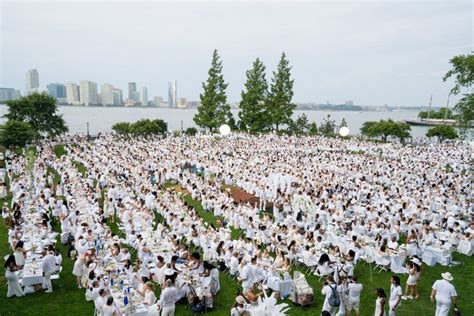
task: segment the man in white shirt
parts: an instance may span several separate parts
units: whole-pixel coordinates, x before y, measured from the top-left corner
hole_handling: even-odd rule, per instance
[[[431,302],[436,301],[436,309],[435,316],[448,316],[451,308],[451,303],[456,304],[456,300],[457,294],[454,286],[450,283],[453,279],[451,273],[447,272],[441,274],[443,280],[436,280],[432,287]]]
[[[174,316],[175,310],[175,305],[177,297],[177,293],[176,288],[172,286],[171,281],[172,280],[167,280],[165,284],[165,287],[160,296],[160,298],[157,304],[161,308],[162,312],[161,311],[161,316]]]
[[[349,315],[352,315],[352,310],[354,310],[356,314],[356,316],[360,315],[359,311],[360,299],[360,295],[363,288],[362,284],[357,282],[357,277],[353,276],[351,281],[348,285],[348,298],[347,311]]]
[[[57,269],[56,262],[56,260],[52,251],[48,251],[48,252],[42,260],[43,280],[43,284],[42,286],[46,293],[50,293],[54,290],[52,290],[52,285],[50,277]]]
[[[330,301],[331,296],[333,295],[333,290],[336,294],[337,292],[337,285],[334,281],[333,277],[330,275],[326,277],[326,281],[323,287],[321,293],[326,296],[325,297],[322,311],[328,311],[331,316],[335,316],[338,308],[338,306],[331,306]]]
[[[241,271],[240,272],[239,281],[242,281],[243,292],[245,293],[247,291],[251,289],[254,283],[254,276],[253,272],[254,272],[251,266],[247,261],[246,259],[242,259],[242,263],[241,261],[242,266],[243,266]]]

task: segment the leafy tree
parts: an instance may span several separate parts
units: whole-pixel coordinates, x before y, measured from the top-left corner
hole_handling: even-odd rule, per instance
[[[29,123],[21,121],[9,120],[5,124],[0,126],[0,141],[2,145],[6,147],[14,146],[24,147],[25,145],[33,140],[35,136],[35,132]]]
[[[288,127],[288,132],[291,134],[300,135],[304,135],[308,133],[310,125],[307,116],[303,113],[302,115],[298,116],[296,120],[295,121],[291,121]]]
[[[339,128],[343,127],[347,127],[348,125],[345,119],[346,118],[342,118],[341,122],[339,126]]]
[[[379,122],[371,121],[367,121],[366,122],[365,121],[360,129],[361,133],[361,134],[370,138],[378,137],[379,135],[377,130],[376,128],[376,124]]]
[[[318,128],[316,123],[314,122],[313,122],[309,124],[308,133],[308,135],[313,136],[317,135],[318,133]]]
[[[141,136],[158,135],[166,133],[167,129],[167,123],[160,119],[152,120],[146,119],[142,119],[130,124],[130,133],[134,135]]]
[[[246,91],[241,91],[240,113],[239,111],[240,124],[240,128],[251,133],[256,133],[265,131],[268,126],[268,114],[265,107],[265,102],[268,92],[268,84],[265,77],[265,67],[258,57],[253,64],[253,68],[246,72],[247,82],[246,80],[245,87]]]
[[[390,135],[399,139],[401,141],[400,142],[404,143],[405,139],[410,138],[411,136],[410,132],[412,127],[408,124],[404,122],[396,122],[392,121],[388,124],[390,124]]]
[[[467,91],[467,93],[463,94],[463,98],[455,105],[454,109],[459,115],[458,119],[463,126],[469,126],[471,121],[474,121],[474,93],[471,88],[474,84],[474,54],[471,54],[454,56],[450,61],[453,68],[446,73],[443,79],[445,81],[449,78],[454,77],[455,81],[455,85],[451,90],[451,94],[457,95],[461,93],[461,91]]]
[[[385,143],[390,135],[391,136],[397,138],[402,142],[407,138],[411,137],[410,133],[411,127],[407,123],[403,122],[396,122],[390,119],[388,120],[381,120],[377,122],[371,121],[364,122],[360,130],[362,135],[372,138],[380,137]]]
[[[208,128],[212,132],[216,131],[221,125],[227,123],[232,116],[230,111],[230,107],[227,103],[227,99],[225,91],[228,85],[224,80],[222,72],[222,63],[218,54],[217,50],[214,50],[211,65],[211,67],[208,72],[209,77],[205,83],[202,82],[203,92],[200,96],[201,103],[197,110],[199,110],[194,117],[194,122],[199,126],[203,128]]]
[[[228,119],[227,124],[231,129],[232,130],[237,130],[238,128],[237,124],[233,115],[231,113],[231,115]]]
[[[441,142],[447,139],[454,139],[458,138],[458,135],[454,127],[452,126],[443,125],[439,125],[431,128],[427,131],[426,136],[431,138],[432,137],[437,137],[439,140]]]
[[[8,113],[3,116],[9,120],[21,121],[29,123],[34,133],[34,138],[38,139],[42,137],[54,137],[66,133],[68,129],[62,116],[57,114],[57,106],[55,98],[44,93],[34,93],[28,96],[20,98],[16,100],[7,101]]]
[[[419,118],[424,119],[428,118],[428,113],[430,119],[444,119],[445,117],[450,118],[455,118],[455,116],[452,112],[452,111],[448,109],[448,113],[446,115],[446,108],[442,108],[438,110],[440,111],[420,111],[418,115]]]
[[[190,127],[186,129],[184,133],[189,136],[193,136],[197,134],[197,129],[193,127]]]
[[[293,88],[294,80],[291,79],[291,68],[285,54],[283,52],[277,68],[277,72],[273,72],[273,76],[269,94],[267,100],[266,105],[268,114],[269,114],[271,126],[278,132],[281,125],[290,123],[293,112],[297,105],[291,102],[293,97]]]
[[[128,122],[118,122],[112,126],[112,130],[113,130],[118,134],[129,134],[130,132],[130,125],[132,125]]]
[[[319,132],[324,135],[327,136],[331,136],[335,135],[335,131],[336,127],[335,120],[331,119],[331,115],[329,113],[326,118],[324,118],[319,128]]]

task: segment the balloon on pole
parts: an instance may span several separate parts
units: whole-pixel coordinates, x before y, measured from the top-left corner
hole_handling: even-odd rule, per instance
[[[226,136],[230,134],[231,130],[229,125],[225,124],[224,124],[220,126],[219,131],[222,136]]]
[[[339,133],[340,136],[344,137],[348,136],[350,131],[349,131],[348,127],[344,126],[340,128]]]

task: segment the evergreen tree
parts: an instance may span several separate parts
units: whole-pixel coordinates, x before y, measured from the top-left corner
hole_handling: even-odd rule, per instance
[[[265,131],[268,125],[268,121],[267,114],[264,103],[267,97],[268,91],[268,84],[265,77],[265,67],[261,61],[257,58],[253,65],[252,69],[251,69],[246,72],[247,80],[245,84],[246,91],[241,91],[240,113],[239,111],[240,124],[240,128],[251,133],[256,133]]]
[[[208,77],[207,81],[202,83],[203,92],[200,96],[201,105],[197,108],[198,112],[194,117],[194,122],[200,127],[209,129],[211,133],[215,131],[223,124],[228,123],[232,116],[230,111],[230,107],[227,103],[227,99],[225,91],[228,85],[224,80],[222,72],[222,63],[218,54],[217,50],[214,50],[211,65],[211,67],[208,72],[209,77]]]
[[[341,122],[339,126],[339,128],[343,127],[347,127],[348,126],[346,121],[345,118],[342,118]]]
[[[303,113],[302,115],[298,116],[296,120],[289,123],[288,124],[288,130],[289,134],[300,135],[305,135],[308,133],[310,126],[307,116]]]
[[[290,123],[293,111],[296,107],[296,104],[291,103],[293,95],[293,88],[294,80],[291,79],[291,68],[284,52],[282,55],[276,72],[273,72],[273,76],[269,94],[266,105],[272,127],[278,132],[281,125]]]
[[[331,115],[329,114],[328,114],[321,124],[319,130],[320,133],[326,136],[334,136],[336,132],[335,129],[336,129],[336,125],[335,120],[331,119]]]
[[[318,128],[316,122],[311,122],[313,123],[310,123],[308,131],[308,135],[313,136],[317,135],[318,133]]]

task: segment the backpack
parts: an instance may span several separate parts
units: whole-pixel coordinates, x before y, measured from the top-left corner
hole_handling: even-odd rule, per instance
[[[331,307],[339,307],[341,303],[340,297],[338,292],[337,291],[337,285],[335,285],[335,287],[328,285],[331,289],[332,292],[330,298],[329,296],[328,302]]]

